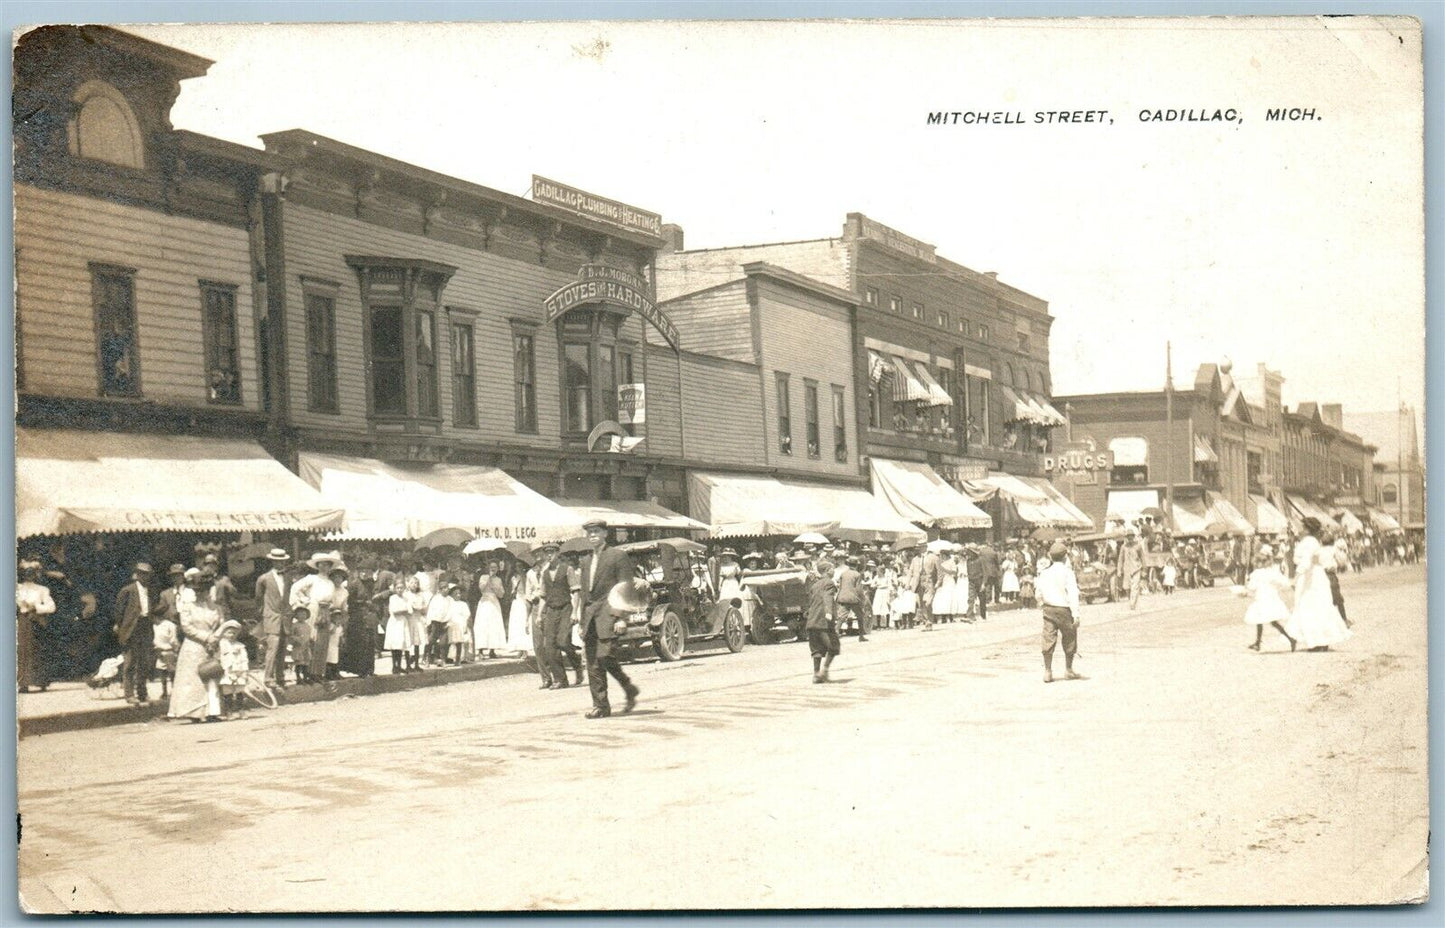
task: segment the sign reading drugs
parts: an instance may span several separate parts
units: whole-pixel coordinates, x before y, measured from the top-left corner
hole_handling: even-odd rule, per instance
[[[584,279],[561,287],[544,300],[546,322],[552,323],[571,310],[589,303],[606,303],[638,312],[666,341],[675,350],[679,348],[678,329],[643,290],[623,281],[599,279]]]
[[[1099,451],[1081,447],[1067,449],[1042,456],[1042,466],[1045,474],[1051,476],[1071,474],[1091,474],[1101,471],[1111,471],[1114,466],[1114,455],[1111,450]]]
[[[559,206],[575,213],[632,231],[636,231],[655,236],[660,236],[662,223],[660,215],[636,208],[620,202],[597,196],[533,174],[532,189],[533,200]]]

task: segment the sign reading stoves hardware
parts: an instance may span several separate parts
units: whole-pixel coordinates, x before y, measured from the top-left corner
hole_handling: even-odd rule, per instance
[[[635,311],[654,327],[674,350],[679,348],[678,331],[675,325],[657,306],[645,290],[645,282],[627,272],[601,265],[584,265],[579,272],[579,281],[564,285],[544,300],[546,322],[552,323],[572,309],[591,303],[604,303]]]

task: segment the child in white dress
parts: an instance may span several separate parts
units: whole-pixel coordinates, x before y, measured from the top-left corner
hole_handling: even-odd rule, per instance
[[[1255,561],[1255,568],[1249,576],[1242,594],[1252,595],[1253,599],[1244,616],[1244,623],[1255,627],[1255,641],[1247,647],[1252,650],[1260,651],[1264,625],[1271,625],[1289,642],[1292,652],[1297,646],[1297,640],[1286,630],[1285,623],[1290,619],[1290,612],[1283,598],[1283,593],[1289,589],[1290,583],[1279,563],[1274,560],[1271,547],[1267,545],[1261,547]]]
[[[1178,569],[1176,561],[1174,557],[1170,556],[1167,560],[1162,570],[1162,584],[1164,595],[1172,595],[1176,586]]]
[[[229,715],[241,709],[241,692],[244,688],[249,670],[249,658],[243,643],[239,641],[241,626],[237,621],[227,621],[219,629],[220,637],[217,656],[221,664],[223,673],[219,682],[224,713]]]

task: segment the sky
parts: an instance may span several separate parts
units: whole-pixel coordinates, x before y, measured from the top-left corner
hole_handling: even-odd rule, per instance
[[[847,213],[857,211],[935,246],[938,254],[1043,298],[1052,312],[1051,364],[1055,394],[1158,389],[1164,384],[1165,342],[1172,342],[1176,386],[1188,386],[1198,364],[1230,358],[1241,376],[1262,362],[1285,375],[1285,401],[1339,402],[1356,411],[1394,409],[1398,396],[1420,409],[1424,393],[1424,255],[1421,34],[1413,20],[1356,17],[1329,19],[1068,20],[908,22],[571,23],[406,25],[128,26],[129,30],[217,61],[204,78],[186,81],[172,115],[175,126],[255,147],[261,134],[297,127],[510,193],[527,195],[533,172],[659,214],[684,228],[689,249],[838,236]],[[931,111],[1023,114],[1024,124],[927,125]],[[1108,111],[1094,124],[1038,124],[1035,112]],[[1234,110],[1234,121],[1148,120],[1139,115],[1172,109],[1204,116]],[[1266,121],[1273,107],[1313,109],[1313,120]]]

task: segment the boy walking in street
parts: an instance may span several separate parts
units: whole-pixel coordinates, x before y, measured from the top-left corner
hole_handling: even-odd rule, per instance
[[[1041,604],[1043,621],[1042,650],[1045,670],[1044,683],[1053,683],[1052,662],[1056,645],[1061,637],[1065,661],[1065,679],[1084,679],[1072,669],[1077,647],[1077,634],[1080,598],[1076,575],[1067,560],[1067,548],[1057,541],[1049,550],[1050,565],[1041,572],[1036,582],[1036,594]]]
[[[810,582],[806,612],[806,627],[814,671],[813,683],[828,683],[828,673],[833,659],[841,650],[835,615],[836,588],[832,578],[832,564],[826,561],[819,562],[816,576]]]

